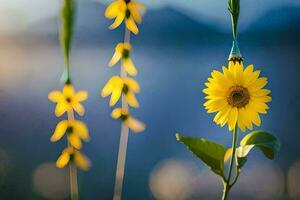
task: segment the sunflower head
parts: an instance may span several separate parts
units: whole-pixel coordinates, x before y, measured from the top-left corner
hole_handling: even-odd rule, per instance
[[[269,108],[266,103],[271,102],[270,91],[264,88],[267,83],[267,78],[263,77],[259,77],[260,71],[258,70],[254,71],[253,65],[250,65],[244,69],[242,60],[233,60],[229,62],[229,67],[222,67],[222,72],[216,71],[211,72],[211,76],[205,84],[207,87],[202,91],[208,96],[204,97],[208,100],[203,104],[208,113],[217,113],[214,119],[214,122],[222,126],[228,123],[229,131],[233,130],[236,125],[244,132],[246,129],[253,130],[253,124],[259,127],[261,123],[260,114],[266,114]]]
[[[241,108],[245,106],[249,103],[250,97],[250,95],[248,89],[242,86],[240,86],[236,85],[238,86],[233,86],[228,90],[227,99],[228,104],[232,106],[233,107]]]

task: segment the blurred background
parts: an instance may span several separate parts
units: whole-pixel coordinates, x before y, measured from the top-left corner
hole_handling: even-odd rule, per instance
[[[230,19],[226,6],[227,0],[140,0],[148,6],[148,11],[140,28],[140,34],[132,39],[134,61],[139,70],[137,78],[143,89],[138,96],[141,107],[131,112],[147,124],[147,130],[139,135],[130,133],[123,193],[123,200],[192,200],[196,199],[215,200],[221,197],[222,184],[213,174],[182,145],[175,140],[175,132],[196,137],[203,137],[222,143],[228,148],[231,144],[231,136],[226,128],[220,128],[212,122],[213,115],[208,115],[203,107],[204,95],[201,91],[211,71],[225,65],[231,46]],[[49,139],[59,119],[54,116],[54,105],[47,98],[48,92],[54,89],[61,89],[62,85],[59,81],[64,67],[63,54],[59,45],[58,36],[60,0],[0,0],[0,178],[0,199],[21,200],[69,199],[68,171],[56,169],[54,163],[65,145],[65,140],[52,145]],[[273,98],[268,115],[262,117],[262,126],[258,128],[274,133],[282,141],[282,148],[275,161],[268,161],[257,149],[250,157],[236,187],[233,189],[231,199],[240,200],[300,200],[300,100],[300,2],[295,0],[241,0],[239,47],[245,59],[245,65],[254,64],[269,80],[267,88],[271,89]],[[112,199],[120,130],[120,122],[111,119],[108,99],[100,98],[100,91],[111,76],[119,73],[119,66],[109,70],[107,64],[114,51],[114,46],[122,40],[124,28],[120,27],[115,31],[107,30],[111,22],[103,17],[107,1],[78,0],[77,21],[71,59],[74,84],[77,89],[86,89],[90,94],[89,99],[85,102],[86,114],[82,119],[89,127],[92,140],[84,146],[83,152],[92,160],[92,168],[87,172],[79,172],[80,199],[85,200],[103,199],[108,200]]]

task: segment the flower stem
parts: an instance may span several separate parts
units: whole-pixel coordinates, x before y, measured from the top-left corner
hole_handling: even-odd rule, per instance
[[[123,123],[122,122],[120,140],[118,156],[116,173],[115,182],[115,186],[113,200],[121,200],[123,183],[125,170],[126,158],[127,146],[128,142],[129,128]],[[125,30],[124,43],[129,43],[130,41],[130,32],[125,25]],[[122,110],[128,110],[128,104],[125,98],[124,94],[122,94]],[[127,73],[122,65],[121,67],[120,75],[122,79],[123,78],[127,77]]]
[[[126,159],[126,155],[128,140],[129,128],[122,123],[121,131],[121,135],[119,148],[118,157],[116,174],[115,183],[115,188],[114,193],[113,200],[121,200],[122,191],[123,183],[125,168]]]
[[[77,174],[77,168],[73,162],[71,162],[69,166],[70,170],[70,188],[71,200],[78,200],[78,191]]]
[[[238,136],[238,126],[236,125],[234,129],[233,135],[232,148],[232,155],[230,163],[228,178],[224,180],[223,181],[224,188],[223,193],[222,200],[226,200],[228,197],[231,187],[235,184],[236,180],[232,183],[234,184],[230,184],[232,172],[234,164],[234,163],[236,160],[236,151]],[[236,178],[237,180],[237,177]]]
[[[78,189],[77,172],[77,168],[74,162],[72,162],[74,161],[70,162],[69,168],[70,184],[70,192],[71,200],[78,200]],[[74,111],[71,109],[67,111],[68,120],[73,120],[75,119],[74,115]],[[71,145],[68,141],[68,147],[71,147]]]
[[[227,200],[229,194],[230,188],[230,184],[229,186],[228,182],[224,181],[226,182],[223,182],[224,187],[223,191],[222,200]]]
[[[236,40],[237,39],[238,21],[240,9],[240,0],[228,0],[228,9],[231,15],[232,22],[232,26],[233,38]]]
[[[60,39],[62,48],[63,48],[65,60],[65,68],[62,76],[61,79],[64,83],[69,83],[71,82],[70,73],[70,52],[73,34],[73,27],[75,19],[76,1],[74,0],[64,0],[62,4],[61,13],[61,22]]]

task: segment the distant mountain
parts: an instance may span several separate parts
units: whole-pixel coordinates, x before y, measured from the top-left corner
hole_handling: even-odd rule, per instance
[[[289,31],[295,32],[300,30],[300,7],[280,7],[282,8],[277,8],[268,12],[261,17],[249,27],[248,31],[254,30],[268,32],[291,32]]]
[[[144,17],[144,21],[140,26],[141,33],[134,39],[143,41],[143,44],[158,44],[163,42],[165,44],[172,44],[178,46],[186,44],[195,44],[208,45],[212,43],[225,42],[230,41],[229,33],[224,33],[212,25],[193,19],[170,7],[165,7],[158,10],[149,10]],[[124,33],[122,25],[115,31],[111,31],[107,28],[112,22],[104,17],[105,6],[99,3],[86,1],[79,1],[78,5],[75,38],[75,43],[93,45],[103,44],[115,42],[116,38],[122,38]],[[267,13],[251,25],[242,35],[251,38],[255,38],[257,34],[262,35],[268,34],[268,37],[279,37],[285,33],[294,37],[299,36],[300,24],[300,7],[284,7],[271,11]],[[30,29],[31,34],[38,35],[57,40],[59,19],[55,18],[37,24]]]
[[[138,34],[137,38],[149,43],[164,41],[164,43],[177,41],[179,44],[183,37],[185,42],[189,40],[195,40],[207,41],[211,38],[215,38],[216,35],[223,34],[212,26],[201,23],[185,15],[170,7],[165,7],[158,10],[148,10],[144,18],[143,23],[139,26],[142,34]],[[109,31],[108,26],[113,22],[104,17],[105,6],[99,3],[83,1],[79,1],[77,13],[76,29],[75,36],[76,42],[92,43],[112,41],[108,39],[123,38],[123,30],[122,26],[115,31]],[[30,28],[31,34],[44,35],[56,39],[58,34],[59,22],[58,18],[54,18],[41,22]]]

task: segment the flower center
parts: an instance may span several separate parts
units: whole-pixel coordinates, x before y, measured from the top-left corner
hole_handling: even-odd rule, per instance
[[[125,12],[125,17],[128,19],[130,17],[131,13],[129,9],[128,8]]]
[[[73,132],[73,127],[72,126],[68,126],[66,131],[67,133],[68,134],[74,133]]]
[[[128,119],[128,114],[122,114],[119,119],[123,122]]]
[[[228,104],[234,107],[240,108],[246,106],[248,104],[250,99],[250,95],[248,89],[241,86],[232,86],[229,90],[227,96],[227,100]]]
[[[126,4],[130,3],[131,0],[124,0]]]
[[[129,89],[128,85],[124,84],[123,89],[122,89],[125,95],[126,94],[127,94],[129,90]]]
[[[130,52],[128,49],[124,49],[122,52],[122,58],[125,59],[129,58]]]
[[[70,97],[66,97],[66,101],[69,103],[71,103],[72,99]]]

